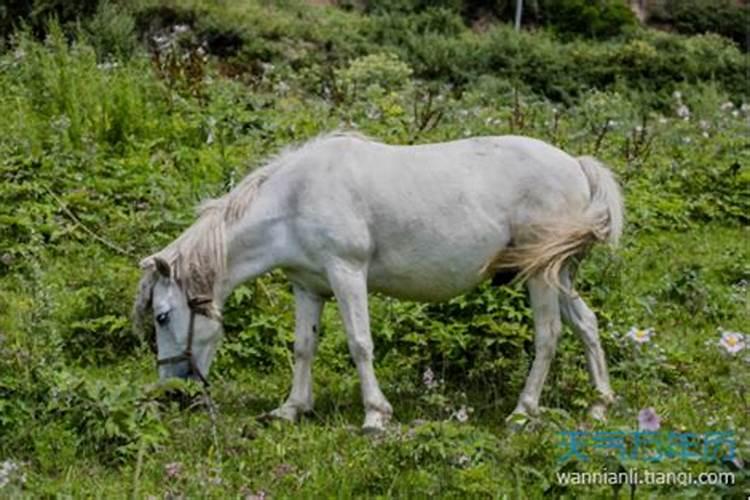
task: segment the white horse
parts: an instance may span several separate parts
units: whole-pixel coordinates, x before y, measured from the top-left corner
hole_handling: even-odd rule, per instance
[[[203,204],[197,221],[169,246],[140,262],[144,271],[135,305],[136,326],[142,325],[148,309],[152,309],[156,333],[160,378],[193,376],[205,380],[222,335],[220,310],[234,287],[278,267],[292,283],[296,306],[293,382],[290,396],[272,415],[292,421],[314,408],[311,369],[323,305],[332,295],[337,299],[350,350],[359,375],[365,412],[364,430],[382,430],[393,409],[381,391],[373,367],[373,346],[368,315],[368,292],[374,291],[398,298],[423,301],[442,301],[466,292],[501,269],[514,271],[526,279],[533,311],[535,334],[535,359],[513,414],[537,414],[540,397],[561,330],[561,313],[583,339],[590,378],[600,396],[591,411],[600,417],[613,398],[595,316],[572,288],[572,264],[596,241],[616,243],[623,225],[622,197],[611,172],[593,158],[575,158],[539,140],[516,136],[484,137],[417,146],[389,146],[352,133],[333,133],[284,152],[245,179],[228,194]]]

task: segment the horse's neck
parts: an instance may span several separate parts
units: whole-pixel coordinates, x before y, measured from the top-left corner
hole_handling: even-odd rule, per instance
[[[270,235],[270,222],[257,222],[250,219],[239,223],[226,233],[227,261],[225,275],[215,288],[215,299],[222,305],[236,287],[269,271],[275,267],[276,263],[274,258],[276,254],[273,248],[273,239]]]

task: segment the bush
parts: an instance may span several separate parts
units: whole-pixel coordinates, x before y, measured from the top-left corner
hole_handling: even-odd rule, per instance
[[[77,21],[85,19],[95,14],[101,0],[7,0],[0,7],[0,38],[9,38],[15,29],[23,25],[28,26],[40,39],[46,33],[49,19],[54,17],[60,24],[68,26]]]
[[[540,0],[538,12],[539,19],[542,25],[549,27],[559,33],[569,35],[581,35],[591,38],[606,39],[622,34],[626,29],[636,25],[637,21],[633,13],[622,0]]]
[[[742,4],[732,0],[664,0],[653,8],[649,15],[650,21],[671,24],[678,32],[688,34],[699,34],[709,32],[719,34],[732,40],[746,51],[750,50],[750,40],[747,36],[747,27],[750,22],[750,5]]]

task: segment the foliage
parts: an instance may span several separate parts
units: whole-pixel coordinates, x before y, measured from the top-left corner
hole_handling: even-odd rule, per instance
[[[617,0],[600,0],[593,2],[582,0],[540,0],[537,12],[544,25],[550,27],[559,32],[569,34],[579,34],[593,38],[610,38],[621,34],[626,30],[635,26],[636,22],[635,16],[625,3]]]
[[[650,9],[649,16],[652,21],[662,23],[670,23],[679,33],[696,34],[710,32],[722,35],[733,40],[747,52],[750,48],[747,36],[747,25],[750,20],[750,5],[730,0],[663,0]]]

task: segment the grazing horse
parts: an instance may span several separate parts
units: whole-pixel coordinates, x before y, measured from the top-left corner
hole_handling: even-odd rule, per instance
[[[296,303],[293,384],[287,400],[270,415],[292,421],[313,408],[311,369],[324,302],[333,295],[337,300],[352,357],[358,370],[365,413],[364,430],[380,430],[393,412],[379,385],[373,367],[373,349],[368,310],[368,292],[375,291],[396,298],[421,301],[443,301],[464,293],[500,272],[513,272],[526,281],[533,311],[536,356],[514,412],[524,416],[538,413],[540,395],[561,333],[561,315],[583,339],[590,378],[599,394],[591,413],[601,417],[613,396],[594,314],[572,287],[572,265],[597,241],[616,243],[622,231],[623,211],[620,190],[610,171],[592,157],[575,158],[542,141],[519,136],[479,137],[450,142],[410,146],[386,145],[352,133],[332,133],[282,153],[252,173],[227,194],[202,204],[197,221],[164,249],[140,262],[143,272],[134,308],[136,326],[142,326],[150,309],[155,323],[160,378],[193,376],[205,381],[222,334],[221,308],[234,287],[279,267],[291,282]]]

